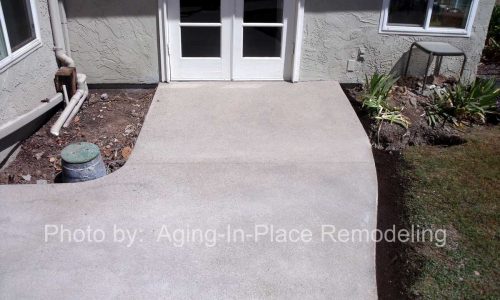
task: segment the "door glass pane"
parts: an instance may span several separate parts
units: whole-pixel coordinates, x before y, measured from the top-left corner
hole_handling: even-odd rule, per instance
[[[221,57],[221,27],[181,27],[181,33],[182,57]]]
[[[1,0],[3,10],[8,34],[12,52],[27,44],[36,38],[36,36],[32,20],[30,4],[29,0]]]
[[[423,27],[425,22],[427,9],[427,4],[429,0],[391,0],[389,8],[388,25],[399,26],[419,27]]]
[[[6,57],[7,57],[7,51],[5,42],[2,27],[0,23],[0,60],[1,60]]]
[[[180,0],[181,22],[186,23],[221,23],[221,0]]]
[[[281,52],[282,28],[278,27],[244,27],[243,46],[243,57],[281,57]]]
[[[434,3],[430,26],[433,27],[439,27],[458,28],[465,29],[470,11],[472,0],[438,0],[433,2]]]
[[[244,23],[282,23],[283,19],[283,0],[244,0]]]

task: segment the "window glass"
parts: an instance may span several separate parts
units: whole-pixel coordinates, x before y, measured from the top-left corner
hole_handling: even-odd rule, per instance
[[[434,2],[433,9],[430,26],[433,27],[439,27],[458,28],[465,29],[470,11],[472,0],[438,0]]]
[[[6,57],[7,57],[7,51],[3,34],[3,30],[1,24],[0,25],[0,60]]]
[[[180,3],[181,18],[181,22],[186,23],[221,23],[221,4],[220,0],[181,0]]]
[[[272,27],[244,27],[243,46],[243,57],[281,57],[281,51],[282,28]]]
[[[282,23],[283,19],[283,0],[244,0],[244,23]]]
[[[3,11],[11,48],[12,53],[32,41],[36,38],[31,12],[30,4],[29,0],[0,0],[2,5]]]
[[[221,57],[221,27],[181,27],[181,35],[182,57]]]
[[[399,26],[419,27],[423,27],[425,22],[427,11],[427,0],[391,0],[389,8],[388,25]]]

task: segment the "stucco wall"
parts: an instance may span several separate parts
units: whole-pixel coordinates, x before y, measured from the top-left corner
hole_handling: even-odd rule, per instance
[[[0,125],[18,116],[28,112],[41,104],[41,100],[47,98],[51,98],[56,94],[53,81],[53,76],[57,70],[57,66],[53,50],[53,42],[46,0],[43,1],[36,1],[41,33],[42,47],[36,50],[23,59],[0,74]]]
[[[77,64],[79,72],[86,73],[89,83],[155,83],[159,81],[158,60],[157,8],[158,4],[157,0],[96,0],[74,1],[65,1],[68,19],[71,53]]]
[[[397,73],[401,72],[405,62],[406,55],[412,42],[420,40],[448,42],[464,50],[468,56],[469,61],[466,67],[465,77],[469,78],[475,74],[480,58],[485,39],[492,10],[495,0],[480,0],[471,37],[467,38],[451,38],[386,34],[379,34],[379,25],[382,6],[382,0],[306,0],[303,48],[301,71],[301,80],[314,80],[333,79],[342,82],[360,82],[364,80],[365,74],[370,74],[376,71],[383,72],[393,71]],[[449,74],[457,74],[460,69],[460,59],[447,59],[443,61],[442,72]],[[347,72],[348,60],[357,60],[360,47],[366,48],[365,61],[356,63],[356,72]],[[409,73],[419,74],[423,73],[424,64],[413,63]],[[416,53],[416,58],[422,58],[422,53]]]

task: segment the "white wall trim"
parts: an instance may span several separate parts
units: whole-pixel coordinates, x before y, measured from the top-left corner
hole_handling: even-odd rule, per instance
[[[168,29],[168,24],[167,1],[165,0],[158,0],[158,26],[160,49],[160,82],[171,82],[170,63],[170,59],[168,51],[168,44],[169,40]]]
[[[305,0],[297,0],[296,17],[296,31],[294,45],[293,65],[292,78],[292,82],[297,83],[300,79],[300,69],[302,52],[303,36],[304,25],[305,5]]]
[[[387,24],[390,0],[384,0],[380,18],[379,33],[384,34],[400,34],[411,35],[434,36],[459,37],[471,37],[472,30],[478,7],[479,0],[473,0],[465,29],[430,27],[430,15],[432,11],[432,0],[428,0],[429,2],[425,23],[423,27],[393,26]]]

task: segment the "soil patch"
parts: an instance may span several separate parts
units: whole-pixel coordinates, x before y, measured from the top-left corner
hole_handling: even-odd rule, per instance
[[[500,64],[494,63],[482,63],[480,64],[479,64],[477,73],[481,76],[494,77],[498,79],[500,79]]]
[[[344,87],[345,92],[359,116],[371,141],[374,148],[395,151],[400,151],[410,146],[419,145],[455,145],[464,143],[465,141],[461,136],[461,132],[456,127],[445,124],[433,127],[429,125],[425,112],[427,107],[433,102],[430,94],[445,89],[455,82],[451,79],[440,76],[432,79],[431,90],[421,95],[420,92],[422,81],[417,78],[411,78],[400,79],[392,91],[388,100],[390,105],[402,109],[402,114],[407,117],[410,122],[409,128],[405,128],[398,124],[386,122],[382,122],[379,124],[369,117],[362,107],[362,85],[358,85],[353,87]]]
[[[400,173],[403,164],[403,160],[399,152],[395,152],[373,149],[377,172],[379,197],[378,205],[377,224],[377,228],[383,232],[390,230],[395,226],[396,230],[404,228],[404,217],[405,213],[404,196],[404,180]],[[408,299],[405,285],[411,276],[406,264],[407,260],[405,247],[407,246],[400,242],[390,242],[383,240],[376,245],[376,266],[378,294],[379,299]]]
[[[29,138],[21,143],[19,153],[14,161],[0,172],[0,184],[20,184],[39,183],[51,183],[58,182],[58,176],[61,171],[61,164],[60,153],[63,148],[72,143],[85,141],[93,143],[99,146],[104,161],[108,170],[108,174],[117,170],[125,164],[133,149],[154,95],[155,89],[125,89],[115,90],[95,89],[90,91],[89,98],[84,103],[80,111],[69,127],[61,129],[60,137],[51,136],[50,129],[62,112],[62,108],[48,122]]]

